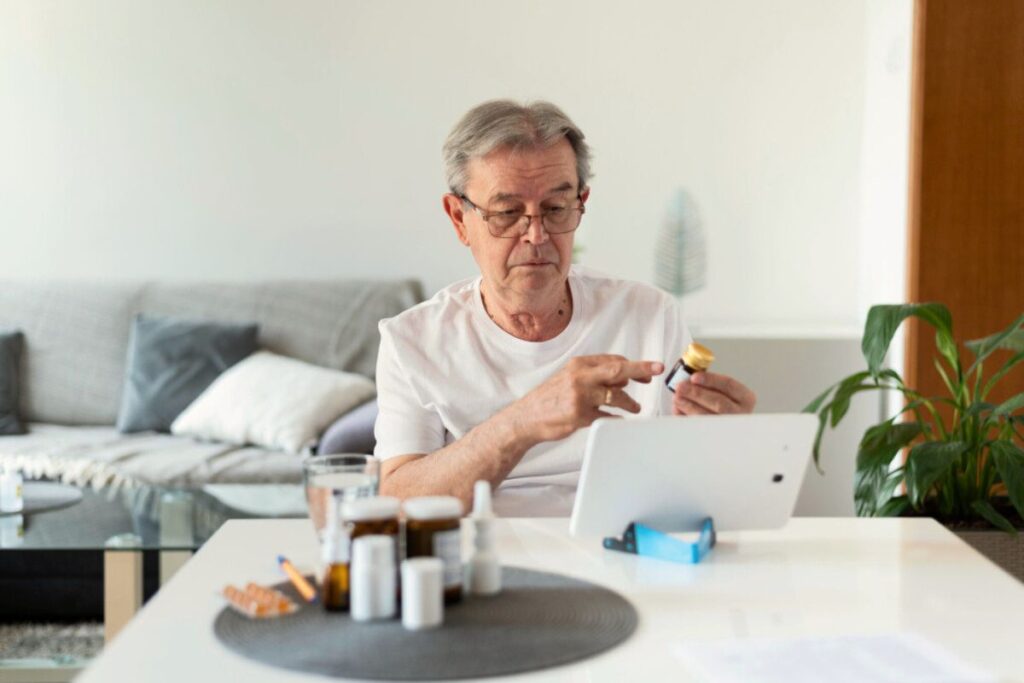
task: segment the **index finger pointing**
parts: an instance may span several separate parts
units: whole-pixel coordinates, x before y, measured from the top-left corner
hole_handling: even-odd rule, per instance
[[[650,381],[653,376],[663,371],[664,367],[662,363],[649,361],[630,361],[622,359],[600,364],[594,368],[594,376],[597,381],[605,385],[624,383],[632,380],[646,383]]]

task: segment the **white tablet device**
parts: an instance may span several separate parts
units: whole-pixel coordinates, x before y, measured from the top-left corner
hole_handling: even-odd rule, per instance
[[[810,456],[818,418],[809,414],[761,414],[749,415],[607,419],[596,422],[590,429],[570,526],[573,536],[620,536],[630,522],[640,522],[664,532],[696,531],[705,517],[712,517],[717,531],[781,528],[792,514]]]

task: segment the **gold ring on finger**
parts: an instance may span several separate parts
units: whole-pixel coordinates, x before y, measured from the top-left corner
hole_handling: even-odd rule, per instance
[[[604,400],[604,405],[611,405],[612,401],[612,388],[606,388]]]

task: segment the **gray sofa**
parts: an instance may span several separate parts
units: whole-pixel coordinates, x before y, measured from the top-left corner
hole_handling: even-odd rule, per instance
[[[294,454],[202,441],[160,433],[120,434],[114,427],[119,407],[132,319],[138,313],[220,321],[258,323],[260,347],[325,367],[374,376],[378,342],[377,322],[423,300],[421,285],[413,280],[389,281],[323,280],[317,281],[260,281],[248,283],[57,282],[0,281],[0,328],[24,331],[25,345],[20,368],[20,415],[30,428],[26,435],[0,436],[0,466],[13,466],[29,477],[46,477],[80,485],[140,484],[194,486],[210,483],[287,483],[301,481],[301,459]]]

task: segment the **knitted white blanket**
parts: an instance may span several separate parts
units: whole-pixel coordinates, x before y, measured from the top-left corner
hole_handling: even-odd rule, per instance
[[[0,437],[0,467],[13,467],[29,479],[47,478],[82,487],[89,486],[96,488],[147,485],[194,487],[210,483],[295,483],[301,481],[301,458],[295,455],[248,446],[240,446],[156,433],[122,434],[112,427],[70,427],[35,423],[29,426],[29,434]]]

